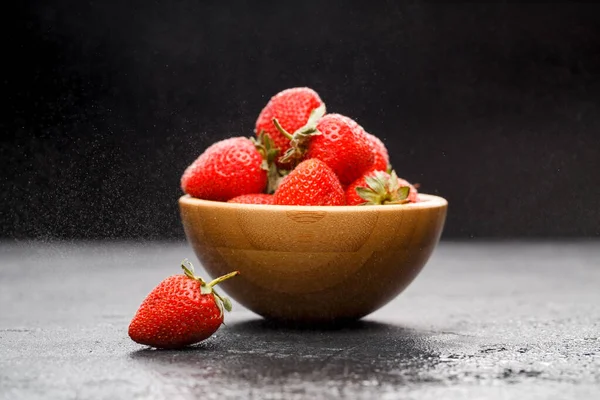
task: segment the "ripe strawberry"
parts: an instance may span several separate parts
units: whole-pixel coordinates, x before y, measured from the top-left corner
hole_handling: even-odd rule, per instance
[[[280,160],[293,162],[294,160],[316,158],[326,163],[337,175],[342,185],[350,184],[372,166],[374,161],[374,155],[372,146],[363,128],[350,118],[337,114],[328,114],[321,118],[316,125],[316,130],[301,132],[297,132],[293,135],[286,132],[276,119],[273,121],[282,134],[291,138],[292,146]]]
[[[254,194],[249,194],[238,196],[227,201],[230,203],[255,204],[273,204],[274,196],[270,194],[260,193]]]
[[[213,287],[220,282],[239,274],[238,270],[207,283],[195,275],[192,264],[185,260],[181,265],[186,275],[174,275],[161,282],[144,300],[131,322],[128,331],[130,338],[137,343],[158,348],[174,349],[197,343],[210,337],[220,326],[223,322],[223,308],[230,312],[231,304],[228,299],[217,294]]]
[[[322,116],[325,112],[325,105],[317,93],[312,89],[305,87],[298,87],[284,90],[273,96],[261,112],[256,122],[255,131],[257,136],[263,131],[269,135],[272,139],[276,148],[280,150],[280,155],[282,155],[290,148],[290,140],[279,132],[275,127],[272,121],[275,117],[287,132],[296,132],[305,126],[308,122],[312,112],[316,109],[320,108]],[[278,161],[277,164],[281,169],[292,169],[293,166],[288,163]]]
[[[184,192],[194,197],[209,200],[225,201],[237,196],[245,194],[263,192],[274,173],[273,162],[279,152],[273,148],[268,136],[261,135],[257,141],[242,137],[236,137],[223,140],[212,145],[187,168],[181,178],[181,187]]]
[[[375,170],[386,171],[390,169],[389,156],[388,152],[383,142],[377,137],[369,133],[366,133],[368,139],[371,144],[373,150],[374,158],[374,162],[371,169]]]
[[[317,159],[310,159],[302,162],[288,175],[284,177],[274,195],[274,204],[281,205],[323,205],[332,206],[345,204],[343,189],[335,173],[323,162]]]
[[[398,178],[394,170],[389,174],[384,171],[376,170],[372,169],[347,187],[345,193],[347,205],[376,205],[413,203],[418,201],[418,194],[416,188],[405,180]]]

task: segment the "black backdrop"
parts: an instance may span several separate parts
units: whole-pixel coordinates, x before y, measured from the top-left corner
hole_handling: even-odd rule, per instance
[[[251,135],[256,116],[269,97],[284,88],[307,85],[317,90],[332,111],[348,114],[386,142],[399,175],[421,184],[423,191],[448,197],[450,208],[445,237],[599,236],[600,226],[600,7],[594,4],[524,4],[438,5],[420,2],[328,1],[276,2],[228,1],[56,1],[22,2],[4,33],[2,130],[0,230],[4,238],[182,238],[176,206],[181,171],[213,141],[235,135]]]

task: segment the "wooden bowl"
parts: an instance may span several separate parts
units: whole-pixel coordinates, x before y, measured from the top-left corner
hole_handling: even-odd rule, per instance
[[[404,205],[364,206],[287,206],[237,204],[196,199],[186,195],[179,199],[181,217],[187,238],[205,269],[213,278],[238,269],[241,275],[224,282],[220,285],[232,298],[263,317],[297,323],[311,323],[334,322],[361,318],[382,306],[399,294],[421,271],[439,240],[446,217],[447,201],[440,197],[420,193],[421,202]]]

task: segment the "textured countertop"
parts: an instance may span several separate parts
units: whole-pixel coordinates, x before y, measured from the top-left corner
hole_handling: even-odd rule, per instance
[[[62,399],[201,398],[205,399],[270,398],[461,399],[465,398],[566,399],[600,399],[600,242],[442,242],[417,280],[394,301],[355,325],[336,329],[293,329],[271,325],[234,302],[234,311],[226,316],[226,325],[205,343],[185,351],[154,351],[131,342],[127,335],[127,325],[143,297],[166,276],[179,272],[179,261],[185,257],[196,260],[186,243],[145,242],[41,243],[0,244],[0,399]]]

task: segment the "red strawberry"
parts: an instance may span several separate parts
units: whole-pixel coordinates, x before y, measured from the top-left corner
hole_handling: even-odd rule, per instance
[[[370,205],[401,204],[418,201],[418,194],[416,188],[405,180],[398,178],[393,170],[390,175],[384,171],[376,170],[372,169],[347,187],[345,193],[347,205],[359,205],[366,204]]]
[[[366,133],[368,139],[371,144],[373,150],[374,158],[374,162],[371,169],[375,170],[386,171],[388,170],[390,165],[389,160],[389,155],[387,150],[383,142],[377,137],[371,134]]]
[[[235,137],[220,141],[212,145],[186,169],[181,179],[181,187],[184,192],[194,197],[209,200],[225,201],[237,196],[245,194],[263,192],[273,172],[272,164],[279,151],[272,148],[270,138],[261,135],[258,141],[242,137]]]
[[[137,343],[154,347],[174,349],[197,343],[210,337],[220,326],[223,322],[223,307],[230,312],[231,304],[229,300],[217,294],[213,288],[217,284],[238,274],[238,270],[207,283],[200,278],[194,275],[193,266],[186,260],[181,264],[186,275],[174,275],[161,282],[146,298],[141,305],[130,324],[128,333],[131,339]]]
[[[323,205],[332,206],[345,204],[343,189],[335,173],[323,162],[317,159],[310,159],[302,162],[288,175],[284,177],[274,195],[274,204],[283,205]]]
[[[290,146],[290,140],[279,132],[273,124],[272,119],[276,118],[284,129],[290,132],[295,132],[305,126],[308,122],[312,112],[318,108],[322,108],[322,114],[325,114],[325,105],[317,93],[312,89],[305,87],[287,89],[273,96],[261,112],[256,122],[255,132],[258,136],[263,131],[269,135],[272,139],[276,148],[280,150],[280,155],[284,154]],[[283,169],[290,169],[294,167],[287,163],[276,162],[278,166]]]
[[[298,131],[292,135],[283,129],[275,118],[273,122],[283,135],[290,137],[292,146],[279,161],[294,163],[302,159],[317,158],[326,163],[337,175],[342,185],[348,185],[359,177],[373,165],[374,159],[373,150],[366,133],[363,128],[350,118],[337,114],[329,114],[319,119],[314,129],[309,125],[303,131]]]
[[[238,196],[227,201],[230,203],[255,204],[273,204],[274,196],[270,194],[258,193],[254,194],[249,194]]]

